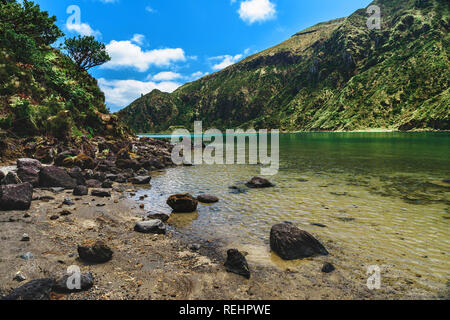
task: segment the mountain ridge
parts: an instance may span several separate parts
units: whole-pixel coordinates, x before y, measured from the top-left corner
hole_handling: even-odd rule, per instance
[[[301,31],[282,43],[246,58],[241,61],[218,72],[184,85],[171,94],[155,90],[133,102],[130,106],[120,111],[118,115],[126,124],[137,132],[161,132],[180,126],[191,128],[195,120],[203,120],[206,126],[220,128],[279,128],[284,131],[348,131],[381,128],[396,130],[450,130],[450,95],[448,90],[450,65],[448,59],[450,54],[448,33],[449,25],[448,5],[443,0],[376,0],[371,5],[379,5],[382,11],[382,30],[369,30],[366,25],[368,15],[365,9],[358,10],[348,17],[320,23]]]

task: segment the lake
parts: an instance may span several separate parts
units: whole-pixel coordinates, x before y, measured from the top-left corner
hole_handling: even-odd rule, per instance
[[[226,247],[235,247],[248,253],[247,259],[252,263],[272,264],[280,268],[306,263],[308,259],[304,261],[283,262],[269,251],[269,236],[271,227],[276,223],[290,222],[318,238],[327,248],[331,255],[323,260],[332,262],[345,275],[355,283],[366,283],[367,266],[376,265],[382,269],[382,285],[394,288],[400,287],[416,296],[448,295],[450,267],[450,182],[450,133],[301,133],[303,134],[280,134],[280,169],[278,174],[269,178],[276,187],[268,189],[246,189],[244,183],[261,173],[259,165],[204,165],[172,168],[153,177],[151,189],[138,191],[136,200],[144,194],[149,195],[145,201],[147,211],[156,212],[171,210],[165,202],[170,195],[180,192],[188,192],[194,195],[206,193],[218,196],[221,202],[211,205],[199,205],[198,212],[191,214],[174,214],[168,223],[178,235],[199,243],[218,243]],[[242,188],[241,192],[228,188],[231,186]]]

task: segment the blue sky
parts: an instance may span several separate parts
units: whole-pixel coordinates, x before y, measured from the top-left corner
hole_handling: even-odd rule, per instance
[[[89,72],[99,80],[99,85],[105,93],[107,106],[114,112],[126,106],[137,98],[157,88],[163,91],[171,92],[184,83],[195,80],[204,75],[213,73],[252,54],[280,43],[299,31],[320,22],[346,16],[358,9],[367,7],[371,1],[365,0],[173,0],[36,0],[42,9],[57,17],[57,23],[68,38],[77,35],[93,35],[107,45],[107,49],[112,57],[112,61]]]

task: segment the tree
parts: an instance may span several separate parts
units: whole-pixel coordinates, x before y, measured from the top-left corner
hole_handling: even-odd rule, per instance
[[[64,35],[60,29],[55,25],[56,17],[54,16],[49,16],[48,12],[44,11],[41,11],[40,6],[31,1],[24,0],[21,4],[15,0],[1,0],[0,11],[0,30],[4,32],[9,30],[18,35],[25,35],[30,38],[33,39],[37,46],[44,45],[49,45],[55,42],[60,37]]]
[[[111,59],[107,52],[104,44],[95,40],[94,36],[77,36],[79,37],[70,38],[65,40],[65,48],[73,61],[81,68],[87,71],[92,68],[103,64],[111,60]]]

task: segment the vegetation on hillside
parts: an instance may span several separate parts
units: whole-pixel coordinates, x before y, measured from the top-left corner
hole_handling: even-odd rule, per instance
[[[65,138],[71,135],[102,135],[106,134],[117,135],[122,134],[123,127],[114,124],[118,121],[116,116],[110,116],[105,104],[105,98],[98,86],[96,80],[61,51],[50,46],[64,34],[55,24],[56,18],[41,10],[39,6],[31,1],[1,0],[0,5],[0,133],[4,136],[24,136],[45,135]]]
[[[450,104],[449,85],[450,77],[449,8],[447,0],[377,0],[372,3],[381,7],[382,19],[382,30],[371,30],[365,25],[369,16],[364,8],[348,17],[319,24],[296,34],[290,39],[279,45],[252,56],[219,72],[183,86],[170,95],[156,90],[134,102],[118,114],[136,132],[157,132],[181,125],[191,129],[195,120],[203,120],[207,126],[221,128],[280,128],[287,131],[346,130],[357,130],[375,128],[407,130],[420,129],[450,129]]]

